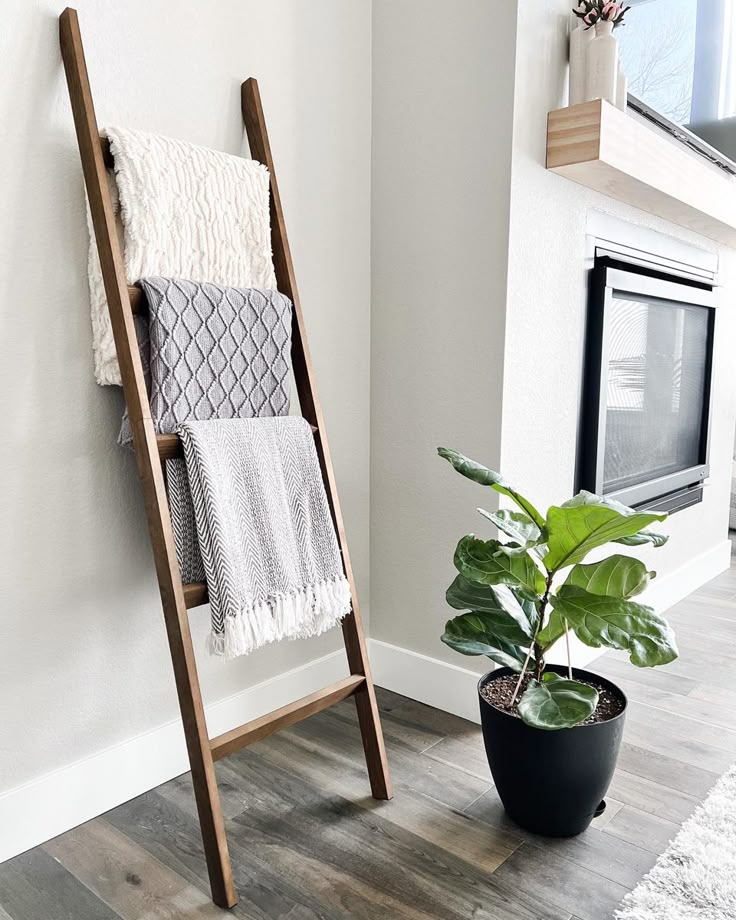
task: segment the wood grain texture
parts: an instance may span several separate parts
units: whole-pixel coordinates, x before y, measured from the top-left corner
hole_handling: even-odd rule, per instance
[[[101,900],[42,848],[35,848],[0,865],[0,904],[4,913],[14,920],[97,920],[119,920],[119,915]]]
[[[630,805],[625,805],[603,830],[606,835],[620,838],[649,851],[656,855],[662,854],[679,829],[679,824],[656,816]]]
[[[179,571],[163,475],[125,277],[123,256],[115,225],[115,220],[76,11],[67,7],[59,19],[61,49],[87,192],[136,456],[188,754],[196,792],[205,851],[215,903],[228,908],[237,901],[221,812],[182,583]]]
[[[106,816],[106,820],[136,843],[143,849],[186,880],[207,892],[208,884],[191,783],[186,790],[187,808],[182,808],[175,800],[175,792],[162,796],[161,791],[147,793],[119,807]],[[272,920],[272,918],[303,917],[316,920],[319,912],[310,910],[310,893],[301,892],[286,878],[280,878],[267,860],[263,861],[255,858],[253,851],[247,853],[239,852],[234,861],[234,879],[240,895],[238,904],[224,915],[247,920]],[[255,793],[252,789],[249,795],[241,801],[239,811],[244,809]],[[238,851],[238,844],[234,843],[233,852]],[[167,794],[172,785],[166,784]],[[197,918],[196,912],[188,916]]]
[[[490,787],[492,781],[489,772],[483,777],[476,777],[455,766],[435,761],[428,757],[417,758],[410,749],[398,740],[388,741],[393,777],[401,788],[412,788],[444,804],[461,810]],[[341,761],[347,760],[356,765],[361,763],[362,751],[358,740],[347,724],[327,711],[314,719],[294,726],[290,734],[312,748],[322,748]]]
[[[128,297],[130,304],[131,312],[135,315],[145,315],[148,311],[147,299],[142,288],[138,285],[128,286]]]
[[[142,917],[159,920],[178,920],[183,916],[195,915],[207,920],[222,917],[222,911],[210,901],[208,894],[184,879],[103,819],[96,819],[61,836],[45,845],[44,849],[102,901],[114,910],[121,920],[138,920]]]
[[[549,847],[542,848],[526,843],[520,847],[502,864],[494,875],[510,890],[523,890],[528,897],[546,899],[562,910],[568,910],[567,905],[573,905],[581,920],[599,920],[610,917],[629,889],[625,886],[604,877],[575,862],[558,855]]]
[[[315,443],[346,575],[350,585],[353,611],[343,620],[342,628],[350,674],[365,676],[365,682],[354,695],[365,753],[366,762],[373,795],[380,799],[391,799],[392,790],[381,724],[369,662],[356,589],[332,463],[306,335],[306,331],[271,149],[257,80],[249,79],[241,86],[241,107],[251,155],[267,167],[270,175],[270,210],[273,259],[278,289],[289,297],[293,303],[292,324],[292,367],[302,414],[316,431]]]
[[[249,722],[211,740],[212,753],[215,760],[220,759],[264,738],[275,732],[289,727],[351,696],[365,684],[365,678],[361,676],[351,676]]]
[[[254,789],[258,794],[234,821],[230,836],[234,854],[239,841],[248,853],[258,855],[264,847],[276,851],[271,863],[290,879],[295,879],[309,892],[328,884],[339,892],[343,908],[338,917],[394,917],[371,892],[377,886],[392,898],[397,917],[402,904],[431,917],[532,917],[530,899],[512,897],[494,884],[491,873],[518,846],[518,839],[503,831],[486,828],[403,786],[391,802],[366,797],[362,792],[361,767],[348,761],[337,772],[334,759],[321,748],[297,741],[291,730],[273,736],[225,761],[221,772],[229,788],[222,793],[226,811]],[[340,778],[336,791],[326,803],[322,791],[327,777],[337,773]],[[542,917],[568,915],[552,908],[543,900],[534,906]],[[331,890],[321,900],[327,916],[333,916],[335,891]],[[176,790],[177,806],[193,812],[193,800]],[[303,864],[304,858],[317,861],[311,867]]]
[[[178,434],[174,433],[158,434],[156,440],[160,460],[163,461],[183,457],[183,448],[181,440]],[[316,427],[312,425],[312,430],[314,434],[318,433]]]
[[[548,117],[546,164],[548,169],[607,195],[664,218],[726,245],[736,246],[736,186],[720,169],[667,136],[660,130],[602,100],[595,100],[551,112]]]
[[[416,837],[441,848],[485,871],[490,871],[501,863],[520,843],[519,834],[500,828],[491,833],[487,828],[482,828],[457,809],[450,807],[426,794],[423,779],[419,776],[415,782],[399,782],[401,795],[392,800],[390,806],[362,794],[359,763],[348,757],[339,760],[323,746],[298,737],[294,730],[272,737],[250,750],[241,753],[224,765],[224,773],[235,797],[241,787],[236,774],[246,775],[253,767],[252,758],[257,757],[274,768],[295,773],[305,782],[319,789],[330,771],[335,772],[335,764],[339,763],[339,784],[336,790],[341,796],[393,825],[412,832]]]
[[[603,834],[602,830],[592,827],[579,836],[570,838],[544,838],[519,828],[506,814],[497,792],[494,787],[467,809],[468,814],[496,828],[503,828],[520,835],[525,842],[541,849],[543,853],[553,853],[560,857],[571,860],[586,869],[627,888],[634,887],[643,874],[649,871],[655,860],[651,852],[635,844]]]

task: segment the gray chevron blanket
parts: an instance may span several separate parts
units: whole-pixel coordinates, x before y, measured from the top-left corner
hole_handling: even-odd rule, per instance
[[[152,277],[142,280],[149,308],[148,318],[136,317],[137,332],[150,396],[152,418],[157,433],[174,433],[181,423],[192,420],[287,415],[289,410],[289,383],[291,331],[291,300],[275,290],[229,288],[216,284]],[[196,535],[194,517],[184,460],[166,461],[169,502],[180,570],[184,583],[204,581],[205,574]],[[119,437],[121,445],[130,442],[131,434],[126,413]]]
[[[315,636],[336,624],[350,611],[351,601],[310,426],[300,416],[187,422],[180,427],[199,541],[207,582],[212,616],[211,651],[229,657],[239,656],[277,639]]]

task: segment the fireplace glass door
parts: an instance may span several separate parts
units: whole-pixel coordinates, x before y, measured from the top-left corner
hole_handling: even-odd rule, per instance
[[[590,294],[584,379],[582,426],[579,448],[578,486],[635,507],[656,507],[659,501],[678,492],[700,488],[708,473],[708,432],[715,305],[713,289],[687,283],[673,276],[672,280],[633,270],[605,258],[595,261]],[[687,504],[700,499],[689,493]]]
[[[696,466],[700,457],[700,441],[705,403],[708,344],[708,311],[700,307],[647,298],[634,299],[616,293],[612,298],[608,342],[607,394],[603,475],[603,493],[609,493]]]

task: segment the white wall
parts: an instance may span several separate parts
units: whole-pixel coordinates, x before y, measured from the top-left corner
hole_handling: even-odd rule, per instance
[[[500,453],[500,434],[516,3],[469,0],[451,4],[435,0],[373,0],[372,338],[371,357],[371,481],[372,637],[389,643],[455,662],[458,657],[438,642],[447,614],[443,593],[453,577],[452,543],[474,525],[474,506],[465,483],[436,454],[437,445],[456,447],[497,466]]]
[[[649,597],[658,605],[670,604],[698,586],[692,579],[707,580],[728,564],[727,528],[734,421],[733,344],[736,327],[736,261],[733,251],[578,185],[545,169],[546,113],[567,104],[567,27],[570,4],[564,0],[554,0],[540,17],[535,0],[522,0],[519,5],[513,140],[513,151],[501,462],[505,474],[543,508],[566,499],[573,493],[586,298],[584,265],[586,224],[593,208],[717,253],[722,284],[717,322],[711,453],[711,476],[701,504],[673,515],[665,525],[671,539],[663,549],[644,551],[647,563],[659,573]]]
[[[488,492],[458,476],[434,456],[434,446],[444,442],[500,470],[543,509],[573,494],[584,336],[586,229],[594,209],[718,253],[723,286],[718,320],[711,453],[712,472],[702,504],[674,515],[666,526],[672,537],[665,549],[642,551],[659,576],[647,599],[662,610],[729,565],[727,525],[735,406],[731,355],[735,332],[736,262],[733,252],[545,170],[546,113],[567,103],[567,32],[570,2],[553,0],[541,15],[538,0],[498,3],[427,4],[374,0],[371,451],[372,631],[375,673],[394,687],[436,705],[470,692],[473,674],[488,670],[487,659],[461,657],[440,645],[439,636],[450,613],[443,595],[453,576],[452,550],[463,533],[492,534],[474,509],[492,504]],[[578,664],[591,660],[591,650],[581,646],[573,650]],[[476,703],[449,706],[470,717]],[[435,667],[436,659],[456,667]]]
[[[0,660],[0,793],[177,718],[176,698],[133,456],[115,445],[122,404],[120,391],[93,383],[86,271],[87,245],[80,166],[58,46],[57,18],[64,0],[7,0],[0,37],[0,174],[3,178],[0,217],[0,291],[2,295],[0,338],[0,478],[2,482]],[[127,0],[123,4],[77,0],[99,123],[134,126],[237,153],[241,145],[240,81],[254,74],[260,82],[358,582],[366,612],[368,602],[370,42],[370,0],[221,0],[216,5],[188,0]],[[280,644],[228,665],[203,655],[208,613],[202,608],[191,615],[206,701],[216,701],[342,645],[339,630],[319,641]]]

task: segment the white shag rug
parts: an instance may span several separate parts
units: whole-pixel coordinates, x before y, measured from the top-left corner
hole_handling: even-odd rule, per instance
[[[706,800],[684,825],[654,867],[625,899],[615,915],[616,920],[736,920],[736,764],[717,783]]]

